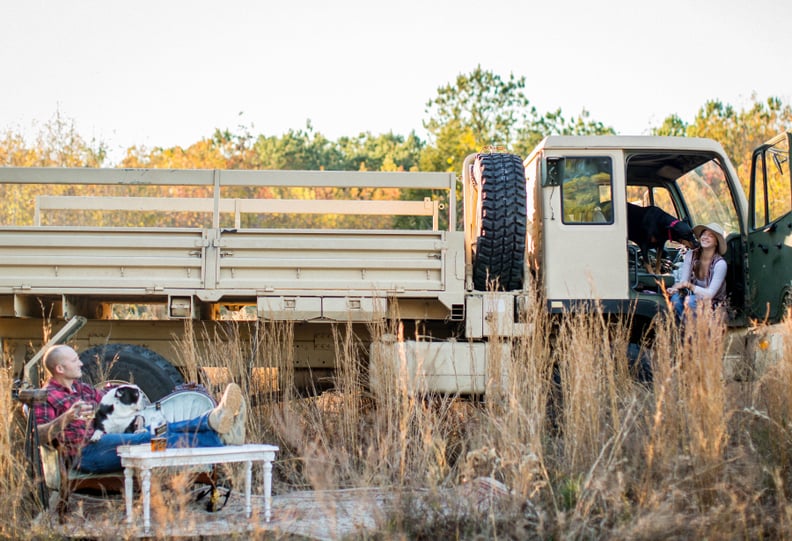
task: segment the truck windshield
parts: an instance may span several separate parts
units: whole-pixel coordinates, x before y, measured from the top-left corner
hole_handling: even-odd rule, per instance
[[[740,231],[739,220],[726,179],[726,175],[718,160],[709,160],[684,174],[676,180],[686,202],[693,225],[715,223],[721,224],[727,234]]]

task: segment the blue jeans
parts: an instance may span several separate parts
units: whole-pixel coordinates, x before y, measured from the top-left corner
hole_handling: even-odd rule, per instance
[[[151,436],[148,430],[139,433],[105,434],[96,442],[88,443],[83,449],[77,466],[79,470],[89,473],[104,473],[122,470],[121,460],[117,453],[117,446],[144,444],[150,442]],[[208,424],[209,412],[199,417],[192,419],[168,424],[167,439],[167,447],[218,447],[224,445],[220,437]]]
[[[685,306],[687,306],[692,313],[695,313],[697,303],[697,299],[693,293],[689,293],[683,296],[678,292],[672,295],[671,299],[671,303],[678,318],[681,320],[684,314]]]

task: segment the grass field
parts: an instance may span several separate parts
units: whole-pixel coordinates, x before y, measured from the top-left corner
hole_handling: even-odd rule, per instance
[[[531,315],[532,333],[513,341],[511,358],[489,358],[490,379],[485,400],[473,401],[444,396],[413,396],[399,370],[382,363],[376,389],[363,386],[365,364],[355,339],[343,325],[335,329],[335,346],[340,364],[335,390],[311,399],[294,396],[286,384],[277,400],[259,391],[260,381],[247,377],[247,348],[232,336],[216,340],[212,359],[196,359],[189,332],[182,345],[188,377],[202,365],[226,365],[253,398],[247,440],[275,443],[281,448],[274,471],[276,494],[299,490],[384,486],[399,502],[375,529],[357,536],[370,539],[780,539],[792,538],[792,426],[792,359],[789,354],[752,382],[726,381],[723,366],[725,339],[723,323],[702,315],[682,331],[672,322],[657,328],[653,359],[653,384],[639,383],[626,363],[627,331],[596,314],[566,317],[557,327],[538,309]],[[55,534],[35,522],[18,425],[7,422],[0,438],[0,467],[2,471],[0,537],[53,539]],[[290,329],[288,325],[260,323],[261,347],[288,382]],[[483,476],[505,488],[494,505],[470,505],[451,489]],[[8,420],[19,406],[11,400],[11,369],[0,372],[0,408]],[[177,494],[158,510],[178,520],[180,500]],[[785,325],[786,352],[792,351],[792,329]],[[119,536],[116,524],[107,524],[108,531]],[[384,326],[371,332],[398,332]]]

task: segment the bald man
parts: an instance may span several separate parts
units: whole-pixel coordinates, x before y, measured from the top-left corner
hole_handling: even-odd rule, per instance
[[[117,446],[143,444],[151,440],[149,429],[138,433],[104,434],[97,442],[89,442],[94,430],[85,414],[96,409],[103,396],[102,392],[81,381],[83,364],[75,350],[67,345],[57,345],[49,349],[44,356],[44,364],[51,376],[45,388],[48,392],[46,401],[33,405],[40,441],[58,446],[64,454],[69,465],[87,473],[103,473],[122,470],[121,463],[117,453]],[[168,447],[210,447],[244,443],[246,408],[239,386],[233,383],[227,386],[220,402],[216,408],[196,418],[168,424],[167,443]]]

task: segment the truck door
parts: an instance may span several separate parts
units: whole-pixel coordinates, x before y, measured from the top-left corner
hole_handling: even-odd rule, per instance
[[[548,300],[552,302],[598,299],[604,301],[623,300],[629,297],[626,241],[627,237],[624,192],[623,155],[618,151],[581,149],[562,156],[548,152],[542,174],[542,217],[544,233],[544,249],[543,272]]]
[[[750,192],[750,209],[748,239],[748,294],[752,317],[775,322],[781,319],[792,298],[792,176],[790,172],[790,143],[792,131],[780,135],[754,150],[752,162]]]

